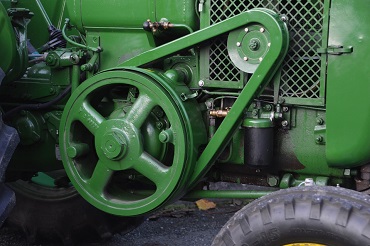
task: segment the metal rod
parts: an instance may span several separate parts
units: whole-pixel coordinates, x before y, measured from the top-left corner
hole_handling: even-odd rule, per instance
[[[46,22],[48,26],[52,26],[53,25],[48,15],[47,16],[47,11],[46,13],[45,9],[40,1],[41,0],[36,0],[36,2]]]
[[[210,95],[218,95],[233,96],[237,97],[241,94],[240,93],[236,92],[224,92],[216,91],[212,92],[207,90],[202,90],[203,93]]]
[[[77,65],[73,65],[72,68],[72,76],[71,83],[72,87],[72,91],[73,93],[78,86],[79,86],[80,82],[80,67]]]

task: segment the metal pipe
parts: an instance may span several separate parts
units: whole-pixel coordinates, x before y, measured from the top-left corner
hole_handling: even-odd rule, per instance
[[[189,25],[181,24],[175,24],[171,23],[170,25],[169,23],[169,27],[178,28],[182,28],[186,29],[189,33],[190,34],[194,32],[191,27],[187,26]]]
[[[66,34],[67,25],[68,27],[70,22],[68,18],[66,18],[65,23],[65,24],[62,29],[62,34],[65,40],[72,45],[77,46],[77,47],[89,50],[93,52],[100,52],[103,50],[99,47],[97,48],[86,46],[88,45],[83,45],[76,42],[69,38]]]
[[[274,191],[262,191],[230,190],[217,190],[219,191],[211,190],[202,190],[198,191],[192,191],[186,194],[182,199],[188,199],[209,198],[216,198],[231,199],[235,198],[236,199],[257,199],[261,197],[269,194],[273,192]]]

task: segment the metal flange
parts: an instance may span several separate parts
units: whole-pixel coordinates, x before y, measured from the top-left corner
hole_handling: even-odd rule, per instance
[[[243,71],[248,73],[252,73],[256,70],[258,66],[262,61],[267,53],[270,47],[271,43],[270,35],[269,31],[265,29],[262,25],[258,25],[254,24],[247,27],[238,29],[234,31],[230,32],[227,42],[227,47],[230,58],[236,67]]]

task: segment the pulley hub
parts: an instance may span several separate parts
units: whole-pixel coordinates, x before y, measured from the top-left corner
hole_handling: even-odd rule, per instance
[[[265,29],[262,25],[258,25],[254,24],[256,25],[251,25],[245,28],[238,29],[234,31],[230,32],[227,43],[227,46],[230,58],[235,65],[237,67],[244,72],[253,73],[261,62],[262,62],[269,49],[271,44],[270,35],[269,31]]]

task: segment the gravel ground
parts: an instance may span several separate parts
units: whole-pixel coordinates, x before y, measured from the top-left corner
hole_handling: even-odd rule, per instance
[[[109,241],[104,243],[88,244],[84,244],[84,246],[96,246],[100,245],[115,246],[121,245],[139,246],[209,246],[215,236],[221,228],[233,214],[241,208],[240,200],[235,202],[221,203],[217,203],[217,208],[205,211],[201,211],[192,203],[182,204],[169,207],[148,218],[142,225],[130,233],[123,235],[116,235]],[[4,227],[0,229],[0,246],[9,246],[28,245],[25,239],[19,233],[15,232],[8,228]],[[41,246],[53,246],[59,244],[44,244]]]

